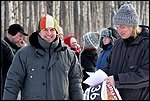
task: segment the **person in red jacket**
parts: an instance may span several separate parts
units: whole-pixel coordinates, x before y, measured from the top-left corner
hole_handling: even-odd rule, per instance
[[[79,44],[77,42],[76,38],[74,36],[70,35],[71,36],[66,36],[68,37],[64,38],[64,43],[68,45],[70,48],[70,49],[74,51],[78,58],[79,60],[79,53],[81,52],[81,48]]]

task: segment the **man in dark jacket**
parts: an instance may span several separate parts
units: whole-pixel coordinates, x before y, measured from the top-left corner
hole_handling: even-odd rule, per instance
[[[8,70],[12,62],[14,55],[11,49],[11,48],[7,42],[1,38],[1,100],[2,98],[4,87],[5,81],[7,73]]]
[[[143,28],[139,27],[139,21],[138,16],[135,9],[134,8],[131,4],[125,4],[120,7],[120,8],[116,14],[113,19],[113,22],[121,38],[117,39],[114,44],[107,59],[107,65],[103,70],[109,77],[105,78],[106,83],[115,86],[118,90],[123,100],[149,100],[149,31]]]
[[[24,28],[19,24],[13,24],[11,25],[10,25],[8,29],[6,31],[8,30],[8,32],[6,36],[4,36],[4,40],[9,44],[14,54],[16,54],[17,51],[21,48],[27,45],[25,41],[23,40],[23,36],[27,36],[29,35],[24,32]]]
[[[58,25],[56,19],[50,15],[47,14],[41,18],[39,22],[38,31],[32,33],[29,39],[30,44],[27,46],[20,49],[16,54],[13,62],[10,69],[9,70],[4,91],[3,99],[6,100],[16,100],[19,91],[21,87],[21,99],[24,100],[81,100],[83,99],[82,80],[83,75],[82,74],[82,68],[78,61],[78,60],[74,52],[73,52],[65,46],[63,46],[57,34],[58,32]]]

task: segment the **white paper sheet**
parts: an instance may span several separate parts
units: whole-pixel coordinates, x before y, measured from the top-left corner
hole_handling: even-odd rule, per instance
[[[83,83],[93,86],[94,86],[104,81],[105,78],[108,77],[107,74],[100,69],[99,69],[94,73],[90,74],[90,78],[89,76]],[[89,74],[88,72],[87,74]]]
[[[85,72],[90,76],[96,72]]]

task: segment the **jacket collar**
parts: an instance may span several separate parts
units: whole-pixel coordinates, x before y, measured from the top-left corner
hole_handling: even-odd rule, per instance
[[[51,47],[55,50],[53,51],[58,51],[56,52],[61,51],[62,51],[68,48],[66,46],[62,46],[61,40],[60,40],[57,35],[56,39],[51,43],[49,43],[44,40],[40,39],[40,37],[38,31],[34,32],[29,36],[29,41],[31,45],[35,47],[36,51],[36,53],[43,55],[44,55],[45,49],[49,47]]]

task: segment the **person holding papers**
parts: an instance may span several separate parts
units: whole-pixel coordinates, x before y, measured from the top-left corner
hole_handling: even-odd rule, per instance
[[[139,18],[137,13],[134,7],[130,4],[123,4],[113,18],[113,22],[121,38],[117,39],[114,44],[111,51],[106,60],[107,60],[107,66],[103,68],[103,70],[108,76],[109,77],[105,78],[106,83],[111,85],[117,88],[122,98],[122,100],[149,100],[149,30],[144,29],[139,26]]]

